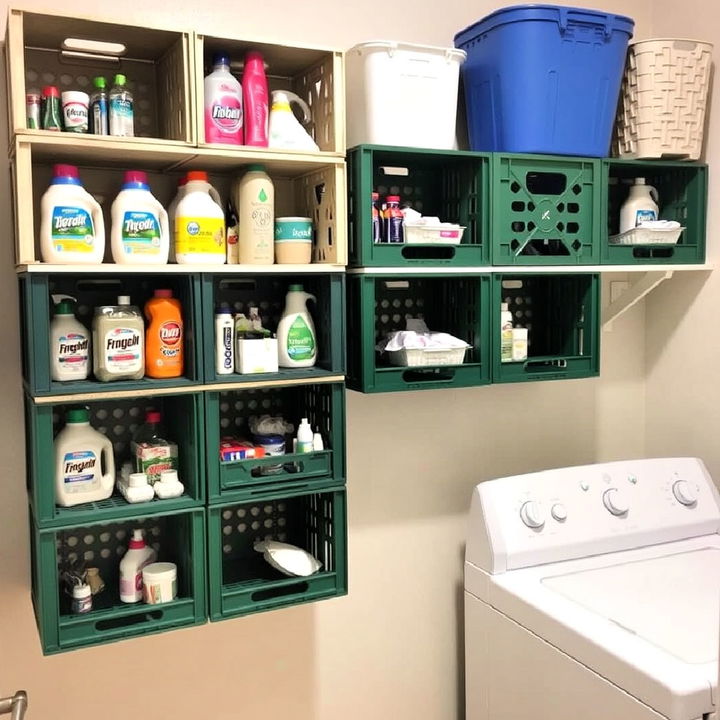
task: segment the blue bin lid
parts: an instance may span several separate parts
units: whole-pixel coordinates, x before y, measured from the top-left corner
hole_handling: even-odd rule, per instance
[[[591,9],[541,4],[525,4],[512,6],[500,9],[462,30],[455,35],[454,39],[456,47],[462,47],[463,42],[468,42],[478,36],[504,24],[528,21],[547,21],[556,22],[562,31],[570,19],[575,22],[602,26],[609,37],[613,31],[625,32],[632,38],[634,27],[634,20],[627,16],[613,14]]]

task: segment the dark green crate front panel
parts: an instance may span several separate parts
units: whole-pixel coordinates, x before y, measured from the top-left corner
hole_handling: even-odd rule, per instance
[[[489,264],[489,175],[490,163],[488,154],[389,147],[368,145],[354,148],[348,155],[348,187],[349,251],[351,264],[358,266],[480,266]],[[371,194],[374,190],[380,194],[380,203],[386,195],[400,194],[402,205],[407,204],[427,216],[437,216],[442,221],[458,223],[466,227],[460,245],[372,243]],[[406,175],[387,173],[382,168],[401,168],[407,171]]]
[[[266,380],[286,380],[309,379],[344,373],[345,363],[345,329],[344,325],[345,285],[344,273],[299,273],[295,275],[277,275],[255,274],[241,275],[203,274],[203,323],[207,330],[204,353],[206,383],[256,382]],[[231,307],[234,312],[248,315],[250,307],[258,307],[264,326],[275,333],[284,308],[286,294],[290,284],[302,284],[305,291],[316,296],[317,304],[310,300],[307,304],[315,325],[318,352],[316,365],[308,368],[282,368],[276,373],[216,375],[215,370],[215,352],[214,317],[217,307]]]
[[[116,489],[111,497],[102,501],[85,503],[71,507],[60,507],[55,505],[55,470],[54,437],[64,427],[67,408],[77,407],[79,403],[57,404],[35,404],[26,397],[26,449],[30,500],[37,524],[41,528],[67,526],[96,521],[155,514],[201,506],[205,498],[205,483],[204,410],[202,393],[190,393],[181,395],[99,400],[80,404],[89,408],[91,426],[106,435],[113,443],[116,468],[118,473],[123,461],[130,458],[130,442],[134,432],[144,421],[145,411],[150,408],[161,410],[168,440],[177,442],[179,459],[179,477],[186,489],[182,497],[129,504]]]
[[[493,275],[492,331],[493,345],[493,383],[584,378],[599,375],[599,344],[600,282],[598,274],[523,274]],[[513,317],[514,328],[528,328],[528,358],[524,361],[502,363],[500,359],[500,315],[502,302],[507,302]]]
[[[210,392],[206,394],[206,425],[208,456],[208,498],[210,502],[240,501],[266,492],[270,488],[274,491],[284,488],[294,490],[307,490],[344,481],[345,476],[345,414],[344,385],[340,383],[317,383],[257,389],[244,389],[222,392]],[[247,419],[264,414],[281,415],[297,429],[300,419],[307,417],[314,431],[322,433],[325,450],[303,454],[292,454],[292,434],[286,438],[287,454],[283,458],[273,457],[224,462],[219,459],[219,443],[222,436],[232,435],[252,440]],[[264,467],[282,465],[281,473],[263,474]]]
[[[32,547],[32,595],[44,654],[48,654],[204,623],[207,617],[206,586],[205,510],[198,509],[187,512],[129,519],[110,523],[94,523],[66,529],[39,530],[31,518]],[[133,529],[144,528],[146,539],[157,549],[159,561],[175,562],[178,570],[178,595],[175,601],[158,605],[121,603],[119,596],[119,564]],[[62,591],[59,581],[59,568],[65,561],[75,559],[87,567],[98,567],[106,589],[93,598],[93,610],[84,614],[73,614],[69,597]]]
[[[20,295],[23,371],[26,385],[31,395],[40,396],[96,392],[116,392],[120,390],[146,390],[156,388],[188,387],[203,382],[200,301],[200,280],[198,275],[186,274],[139,275],[125,274],[113,276],[108,273],[96,274],[88,273],[78,277],[68,274],[28,274],[20,275]],[[50,371],[51,366],[49,332],[53,304],[50,295],[63,294],[77,298],[76,317],[90,330],[95,306],[117,304],[118,295],[129,295],[133,304],[142,309],[157,288],[170,288],[181,303],[184,322],[185,341],[184,350],[185,372],[180,378],[128,380],[111,382],[99,382],[90,377],[85,381],[58,382],[51,380]]]
[[[492,154],[492,183],[491,187],[492,217],[492,265],[563,265],[596,264],[600,261],[601,163],[600,159],[504,154]]]
[[[395,276],[353,275],[348,277],[349,388],[363,392],[383,392],[483,385],[490,381],[489,329],[488,320],[490,275],[408,275]],[[376,344],[393,330],[405,330],[408,317],[423,318],[431,331],[447,332],[471,344],[462,365],[419,367],[398,367],[390,365],[388,360],[374,349]]]
[[[338,488],[314,493],[269,493],[247,502],[208,509],[208,551],[210,619],[218,620],[344,595],[347,591],[347,526],[345,489]],[[256,542],[265,539],[279,540],[303,548],[322,562],[322,569],[310,577],[288,577],[271,567],[253,547]]]
[[[701,263],[705,262],[708,169],[706,165],[688,162],[647,161],[605,159],[603,165],[605,194],[603,212],[605,219],[602,238],[602,262],[609,264],[684,264]],[[633,246],[611,245],[607,237],[619,233],[619,219],[621,207],[627,197],[632,179],[643,176],[647,184],[656,188],[659,195],[659,215],[661,219],[678,221],[685,228],[676,245],[655,245]]]

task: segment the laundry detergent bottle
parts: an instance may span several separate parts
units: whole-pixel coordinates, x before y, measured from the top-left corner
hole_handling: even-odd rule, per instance
[[[144,323],[138,307],[131,305],[130,296],[118,296],[117,305],[100,306],[96,307],[93,319],[93,371],[96,379],[102,382],[109,382],[119,380],[138,380],[144,377],[145,369],[144,338]]]
[[[269,95],[263,57],[259,51],[250,51],[246,54],[242,80],[244,115],[244,143],[249,146],[268,147],[268,129]]]
[[[75,318],[75,300],[69,297],[62,297],[55,307],[53,319],[50,324],[51,377],[53,381],[63,382],[84,380],[88,378],[91,352],[90,332]]]
[[[216,54],[213,59],[213,71],[204,79],[204,111],[205,143],[243,144],[243,93],[241,84],[230,72],[230,65],[229,58],[223,54]]]
[[[164,264],[168,263],[169,247],[169,229],[167,212],[150,191],[146,173],[142,171],[126,171],[121,190],[113,202],[111,212],[111,249],[114,262],[120,264]]]
[[[628,197],[621,208],[620,214],[619,231],[622,233],[638,227],[642,222],[658,220],[658,193],[655,188],[646,184],[644,178],[638,176],[630,187]]]
[[[42,262],[61,264],[100,264],[103,260],[105,249],[105,233],[104,222],[101,208],[97,201],[84,189],[80,181],[77,167],[71,165],[59,164],[54,166],[52,181],[41,200],[40,242]]]
[[[84,408],[74,408],[67,412],[66,425],[58,434],[54,441],[55,461],[55,491],[57,505],[65,507],[73,506],[83,503],[104,500],[110,497],[113,491],[115,479],[115,469],[112,444],[107,437],[90,426],[88,410]]]
[[[192,171],[187,174],[187,180],[182,197],[176,208],[174,222],[174,240],[176,261],[180,264],[222,264],[226,263],[225,215],[218,192],[209,184],[207,173],[203,171]]]
[[[302,284],[290,285],[286,296],[285,307],[279,323],[277,332],[278,344],[278,363],[280,367],[291,368],[310,367],[315,365],[317,357],[317,344],[314,323],[306,305],[308,299],[316,300],[315,296],[304,292]]]
[[[157,378],[170,378],[183,376],[184,366],[183,351],[184,337],[184,328],[180,301],[174,297],[171,289],[155,289],[154,297],[147,301],[144,310],[145,316],[148,322],[145,347],[146,355],[145,372],[148,377]]]

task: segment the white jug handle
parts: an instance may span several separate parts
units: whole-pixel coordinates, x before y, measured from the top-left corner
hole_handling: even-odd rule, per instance
[[[223,207],[221,199],[219,194],[215,188],[211,186],[210,185],[209,191],[208,191],[210,196],[221,208]]]
[[[651,197],[654,201],[655,203],[659,205],[659,194],[656,188],[652,186],[648,186]]]
[[[101,485],[104,490],[110,490],[114,487],[116,474],[113,449],[112,445],[109,441],[103,448],[102,453],[105,465],[106,472],[101,479]]]
[[[299,96],[297,94],[290,91],[283,91],[287,96],[290,103],[296,103],[302,109],[303,115],[302,124],[307,125],[312,121],[312,116],[310,108],[306,102]]]

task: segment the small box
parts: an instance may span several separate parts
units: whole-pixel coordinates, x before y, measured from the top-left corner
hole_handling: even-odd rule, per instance
[[[278,371],[278,342],[276,338],[247,339],[238,337],[236,351],[236,372],[241,374],[270,373]]]

